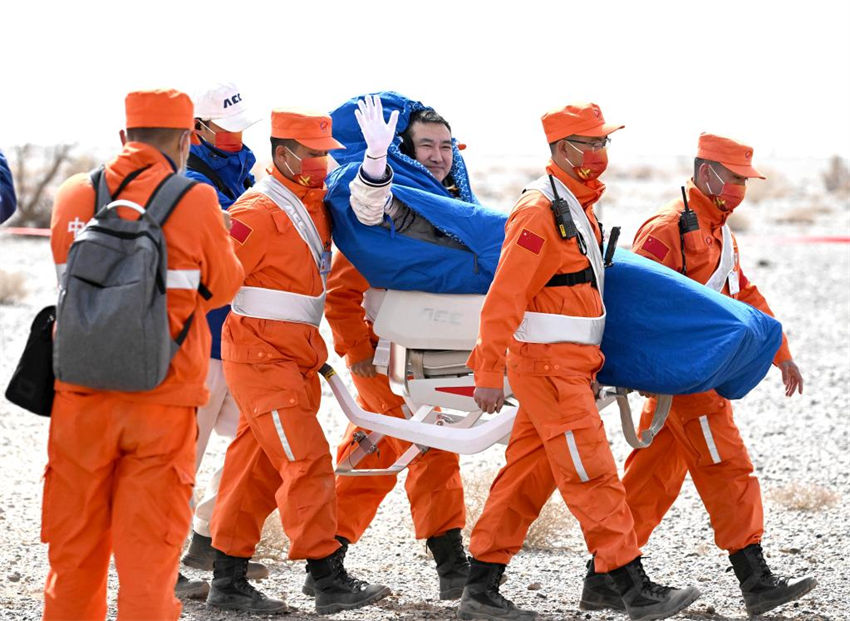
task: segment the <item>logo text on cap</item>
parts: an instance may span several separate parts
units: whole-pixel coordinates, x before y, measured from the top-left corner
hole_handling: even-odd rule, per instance
[[[241,93],[237,93],[230,98],[225,98],[223,104],[223,108],[227,109],[226,108],[237,103],[241,102]]]

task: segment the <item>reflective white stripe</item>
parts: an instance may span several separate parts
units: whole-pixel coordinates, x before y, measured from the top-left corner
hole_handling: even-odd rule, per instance
[[[707,416],[703,414],[699,419],[703,434],[714,464],[721,463],[721,460],[710,428]]]
[[[535,343],[551,343],[568,342],[592,345],[597,345],[601,344],[605,326],[606,313],[599,317],[579,317],[545,313],[529,312],[525,313],[522,322],[514,334],[514,338],[519,341]]]
[[[66,270],[67,265],[68,264],[65,263],[61,264],[56,264],[55,268],[56,268],[57,283],[58,282],[62,283],[61,282],[63,276]]]
[[[318,327],[322,318],[324,307],[325,293],[315,297],[298,294],[292,292],[254,287],[243,287],[234,296],[231,306],[233,312],[240,315],[263,319],[309,324]]]
[[[167,272],[167,288],[174,289],[182,289],[197,290],[200,284],[200,270],[195,269],[183,270],[173,270],[169,269]]]
[[[737,274],[734,272],[735,264],[733,246],[731,231],[727,225],[723,225],[722,230],[722,245],[720,261],[715,271],[704,285],[718,292],[721,292],[727,280],[731,278],[732,274]]]
[[[284,431],[278,410],[272,410],[272,418],[284,451],[289,461],[295,461],[295,459],[288,441]]]
[[[567,431],[565,434],[567,444],[573,463],[579,477],[582,482],[587,482],[589,478],[585,470],[578,451],[574,436],[573,431]]]

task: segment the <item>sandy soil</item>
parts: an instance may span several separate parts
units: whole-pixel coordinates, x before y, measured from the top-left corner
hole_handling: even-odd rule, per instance
[[[757,204],[743,206],[737,224],[744,268],[750,280],[758,284],[783,323],[806,381],[805,395],[785,399],[778,370],[772,370],[762,384],[735,406],[736,419],[748,445],[762,488],[766,511],[765,549],[770,563],[779,574],[815,574],[820,584],[814,593],[765,617],[774,620],[848,619],[850,535],[850,436],[845,416],[849,407],[846,387],[850,365],[850,245],[789,243],[785,238],[797,235],[850,235],[850,201],[824,195],[811,175],[778,196],[767,196]],[[47,569],[46,547],[39,540],[41,492],[40,477],[45,464],[47,421],[0,400],[0,619],[30,620],[40,618],[42,588]],[[396,485],[361,542],[350,549],[347,564],[354,575],[389,585],[395,594],[373,607],[335,616],[341,619],[388,619],[401,620],[454,618],[454,604],[438,601],[433,562],[426,557],[424,543],[415,541],[403,486]],[[740,593],[724,553],[715,547],[708,518],[690,481],[645,550],[645,563],[651,576],[661,582],[698,585],[703,597],[679,618],[708,620],[745,619]],[[587,554],[577,525],[556,497],[537,529],[533,548],[522,551],[510,565],[503,593],[522,607],[537,609],[544,619],[621,619],[614,613],[583,613],[576,608]],[[53,301],[55,280],[47,240],[0,237],[0,269],[26,275],[27,295],[20,301],[0,307],[0,383],[4,388],[20,354],[34,312]],[[638,180],[626,177],[610,180],[611,198],[603,206],[606,225],[624,224],[622,240],[627,241],[652,207],[678,193],[679,178],[671,173]],[[311,601],[299,592],[304,576],[303,563],[286,561],[279,524],[269,522],[259,554],[272,570],[260,587],[271,596],[284,596],[296,610],[289,619],[315,619]],[[495,447],[482,454],[461,458],[471,512],[480,507],[486,486],[503,461],[503,449]],[[346,421],[327,391],[320,416],[331,444],[340,436]],[[613,410],[602,413],[619,464],[628,453]],[[198,479],[199,494],[226,447],[222,439],[213,439]],[[184,606],[184,618],[199,621],[237,618],[191,601]],[[522,179],[508,179],[499,186],[494,172],[490,186],[501,194],[522,184]],[[113,571],[110,578],[110,616],[114,616],[117,581]],[[331,364],[342,371],[341,361],[332,357]]]

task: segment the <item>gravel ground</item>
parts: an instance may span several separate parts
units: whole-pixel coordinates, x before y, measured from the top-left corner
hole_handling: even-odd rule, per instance
[[[749,278],[759,285],[783,323],[806,382],[803,397],[784,398],[779,372],[773,369],[759,387],[736,405],[736,417],[761,483],[766,509],[765,547],[770,564],[781,574],[815,574],[820,584],[812,594],[763,618],[768,619],[850,619],[850,585],[846,578],[850,548],[850,433],[844,416],[848,410],[847,383],[850,367],[850,246],[844,244],[805,244],[781,242],[790,235],[850,235],[850,201],[824,197],[805,187],[783,197],[769,198],[749,207],[739,224],[742,261]],[[39,540],[41,476],[46,459],[47,421],[0,400],[0,619],[28,620],[41,618],[41,591],[48,567],[45,547]],[[414,540],[406,499],[399,484],[383,504],[370,530],[349,552],[347,563],[353,575],[389,585],[395,594],[370,608],[335,615],[339,619],[453,619],[455,604],[438,601],[433,562],[426,557],[424,544]],[[745,618],[740,594],[724,554],[714,546],[709,520],[690,481],[643,552],[650,575],[660,582],[697,585],[704,595],[680,619],[720,620]],[[510,565],[503,592],[518,605],[539,611],[543,619],[625,619],[613,613],[583,613],[576,608],[587,554],[577,524],[554,500],[538,527],[533,548],[522,551]],[[0,268],[25,274],[28,292],[22,300],[0,308],[0,385],[5,387],[20,353],[34,312],[52,301],[54,278],[47,240],[0,235]],[[284,596],[295,609],[289,619],[313,619],[312,601],[299,593],[304,576],[303,563],[286,561],[279,524],[269,521],[259,553],[272,571],[260,587],[271,596]],[[624,223],[623,240],[630,240],[635,227],[662,193],[670,194],[670,181],[621,182],[616,203],[604,216],[607,224]],[[482,454],[461,458],[471,512],[481,505],[486,485],[503,461],[503,449],[495,447]],[[331,443],[341,435],[345,421],[328,393],[320,415]],[[602,413],[616,457],[621,464],[628,453],[613,410]],[[209,610],[199,603],[187,602],[182,618],[198,621],[236,619],[233,614]],[[213,440],[198,480],[199,493],[227,446],[221,438]],[[116,576],[110,575],[110,617],[115,615]],[[341,361],[332,357],[331,364],[342,371]],[[801,216],[800,208],[816,207]],[[622,206],[627,195],[631,208]]]

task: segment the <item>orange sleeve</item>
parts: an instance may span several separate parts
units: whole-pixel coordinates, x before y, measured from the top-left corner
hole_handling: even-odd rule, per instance
[[[88,174],[82,173],[71,177],[61,184],[54,200],[50,226],[51,232],[50,240],[51,248],[55,264],[60,265],[66,263],[68,252],[77,232],[93,217],[94,209],[95,193],[90,181]]]
[[[262,207],[262,194],[253,194],[244,199],[238,199],[228,210],[231,216],[231,228],[229,232],[236,255],[241,263],[246,278],[255,270],[266,253],[266,247],[269,236],[275,234],[276,228],[271,213]]]
[[[332,264],[332,269],[327,282],[327,292],[325,304],[325,314],[332,331],[334,347],[337,354],[345,357],[348,366],[366,359],[374,355],[373,332],[366,318],[363,300],[365,291],[369,288],[369,284],[341,252],[337,252]]]
[[[474,370],[476,387],[502,388],[504,382],[506,350],[514,333],[519,326],[530,301],[554,274],[558,266],[557,237],[549,206],[549,201],[538,192],[529,192],[520,201],[506,223],[505,238],[496,272],[482,309],[477,343],[466,365]]]
[[[641,226],[636,234],[631,250],[637,254],[662,264],[676,271],[680,271],[682,267],[681,239],[679,235],[678,222],[657,214],[648,220]]]
[[[233,249],[233,244],[224,223],[216,192],[210,185],[198,184],[187,194],[185,200],[188,204],[183,207],[191,212],[202,233],[201,281],[213,296],[208,300],[202,300],[202,304],[205,309],[217,308],[230,303],[244,280],[243,268]]]

